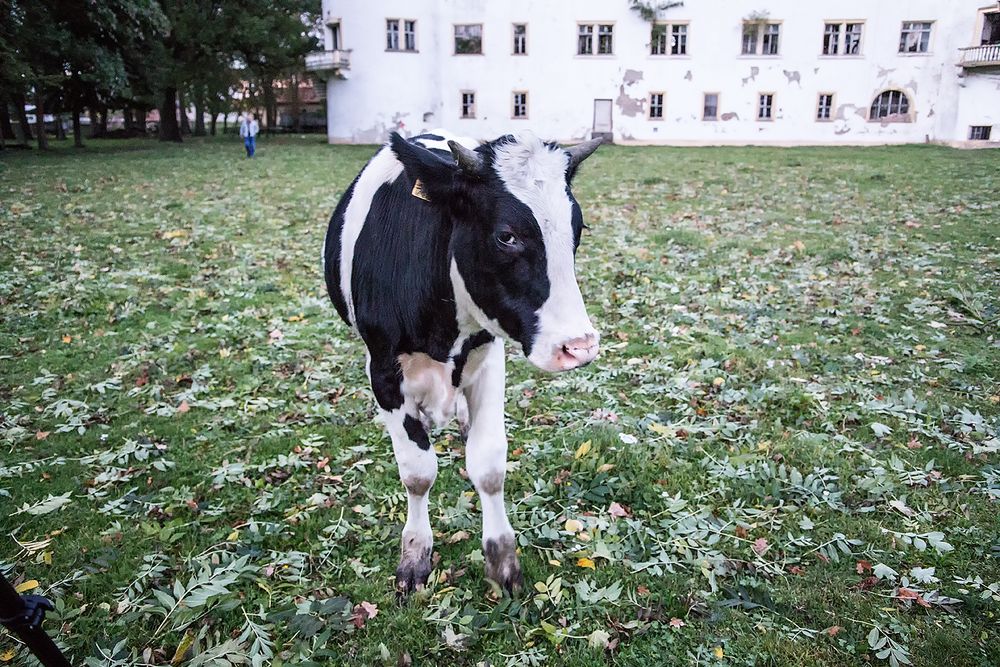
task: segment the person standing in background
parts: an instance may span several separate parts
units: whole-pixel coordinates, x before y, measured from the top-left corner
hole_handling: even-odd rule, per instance
[[[259,132],[259,126],[255,118],[253,113],[248,112],[241,122],[240,129],[240,136],[244,139],[244,143],[247,154],[247,158],[253,158],[255,151],[255,141],[256,137]]]

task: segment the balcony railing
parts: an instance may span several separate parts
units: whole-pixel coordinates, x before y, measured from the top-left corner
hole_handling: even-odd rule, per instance
[[[981,46],[969,47],[961,49],[961,57],[960,66],[966,68],[1000,66],[1000,44],[990,44]]]
[[[328,74],[338,75],[341,70],[350,70],[350,50],[326,50],[307,54],[305,58],[305,64],[306,70],[315,72],[321,75]]]

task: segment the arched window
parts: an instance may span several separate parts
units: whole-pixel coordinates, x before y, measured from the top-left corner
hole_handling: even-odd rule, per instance
[[[887,90],[875,98],[870,109],[869,120],[883,120],[909,122],[909,101],[906,95],[902,91],[896,90]]]

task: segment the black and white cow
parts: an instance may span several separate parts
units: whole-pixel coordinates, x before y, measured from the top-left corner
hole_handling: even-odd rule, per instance
[[[569,187],[578,166],[602,142],[595,140],[564,149],[529,135],[505,136],[485,144],[439,132],[405,140],[397,134],[369,162],[340,199],[329,224],[323,253],[327,290],[340,317],[360,335],[367,347],[367,372],[398,463],[400,478],[408,493],[408,515],[402,534],[402,552],[395,579],[402,594],[423,586],[431,570],[432,533],[428,513],[428,495],[438,470],[427,429],[457,417],[466,436],[466,469],[481,499],[486,575],[510,591],[522,584],[522,577],[503,497],[507,444],[504,422],[505,338],[520,344],[530,363],[546,371],[562,371],[586,365],[597,356],[599,336],[588,317],[575,276],[574,257],[584,227],[581,210]]]

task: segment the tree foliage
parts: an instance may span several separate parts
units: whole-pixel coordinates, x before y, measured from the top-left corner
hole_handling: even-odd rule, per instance
[[[160,139],[181,140],[176,108],[180,99],[191,102],[196,110],[195,133],[204,133],[203,112],[220,113],[235,107],[233,92],[241,88],[259,90],[270,120],[274,121],[274,82],[298,71],[304,54],[316,46],[315,27],[319,14],[319,0],[279,0],[275,2],[219,0],[0,0],[0,103],[13,106],[22,118],[25,99],[34,101],[39,124],[47,113],[72,114],[77,145],[82,145],[79,117],[86,108],[106,126],[107,109],[122,109],[127,128],[139,122],[151,108],[160,108]],[[39,132],[39,145],[44,148],[45,132]]]

